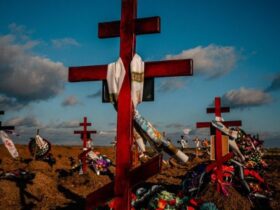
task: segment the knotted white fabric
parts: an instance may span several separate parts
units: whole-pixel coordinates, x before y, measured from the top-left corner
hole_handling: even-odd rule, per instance
[[[135,109],[138,104],[141,103],[142,99],[143,92],[144,76],[144,63],[141,58],[138,54],[135,54],[132,60],[130,65],[131,71],[131,76],[132,80],[131,87],[131,95],[133,104]],[[111,102],[116,103],[118,99],[119,92],[120,92],[125,75],[126,74],[124,65],[121,58],[119,58],[117,62],[112,63],[108,65],[107,72],[107,81],[110,100]],[[134,136],[137,136],[136,141],[141,152],[145,152],[145,145],[143,141],[143,140],[139,134],[136,134],[136,130],[134,128],[133,133],[134,131]]]
[[[216,116],[215,119],[215,121],[222,122],[225,120],[221,117]]]
[[[12,139],[9,138],[8,134],[4,131],[1,130],[0,133],[0,138],[2,139],[3,143],[13,158],[17,158],[19,155],[17,150],[12,140]]]
[[[142,102],[143,95],[144,81],[144,63],[141,58],[138,54],[135,54],[132,60],[130,65],[131,73],[131,95],[133,104],[135,109],[136,109],[137,105]]]
[[[116,103],[117,101],[118,95],[122,86],[123,81],[125,76],[125,69],[121,58],[119,58],[117,62],[112,63],[108,65],[107,72],[107,77],[108,89],[109,93],[110,101]]]

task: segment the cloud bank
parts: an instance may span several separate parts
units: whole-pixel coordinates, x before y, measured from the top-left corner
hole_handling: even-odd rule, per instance
[[[222,76],[226,74],[232,70],[236,64],[239,56],[236,50],[233,46],[221,46],[212,44],[205,47],[202,46],[198,46],[192,49],[184,50],[180,53],[175,55],[166,55],[165,59],[169,60],[176,59],[188,59],[192,58],[194,63],[194,70],[195,74],[199,73],[209,78],[213,78]]]
[[[74,106],[80,104],[80,103],[76,97],[77,96],[70,96],[66,98],[65,98],[63,102],[60,104],[65,107],[68,106]]]
[[[249,89],[242,87],[239,89],[235,90],[231,90],[223,95],[221,99],[224,105],[230,106],[232,108],[237,108],[241,109],[244,108],[260,106],[263,105],[268,104],[273,101],[272,100],[271,96],[267,93],[265,91],[253,89]]]
[[[18,26],[15,24],[10,24],[11,34],[0,36],[0,76],[1,80],[0,87],[0,104],[8,103],[10,107],[6,106],[6,108],[12,108],[19,109],[32,102],[46,100],[54,97],[62,91],[67,77],[67,68],[60,62],[55,62],[50,60],[50,59],[33,54],[32,50],[41,42],[35,40],[31,40],[28,35],[26,35],[24,26]]]

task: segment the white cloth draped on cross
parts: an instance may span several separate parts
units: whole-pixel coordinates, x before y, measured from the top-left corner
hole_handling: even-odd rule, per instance
[[[219,130],[223,133],[230,137],[229,145],[231,148],[241,159],[243,162],[245,159],[245,158],[239,149],[235,140],[236,140],[238,136],[238,132],[234,130],[230,129],[223,124],[223,121],[225,121],[221,118],[216,119],[215,121],[212,121],[212,126],[213,126]]]
[[[3,143],[13,158],[18,158],[19,156],[18,152],[12,140],[8,135],[6,132],[1,130],[0,133],[0,138],[2,139]]]
[[[134,138],[141,152],[143,153],[146,151],[142,133],[145,133],[145,139],[148,138],[147,140],[152,141],[153,145],[161,146],[168,154],[174,155],[183,162],[187,162],[189,158],[183,152],[178,149],[170,142],[164,139],[160,132],[155,129],[152,124],[142,117],[136,109],[138,104],[142,102],[143,95],[144,81],[144,63],[139,55],[135,54],[132,60],[130,66],[131,72],[131,95],[134,108],[134,122],[137,126],[137,129],[141,129],[141,133],[137,132],[135,128],[133,130],[134,134]],[[118,95],[121,88],[122,84],[125,74],[125,68],[120,57],[117,62],[108,65],[107,76],[107,80],[109,93],[111,102],[116,103],[117,101]]]

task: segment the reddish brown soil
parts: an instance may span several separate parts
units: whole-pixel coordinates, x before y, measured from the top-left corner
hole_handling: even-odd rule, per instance
[[[90,169],[86,175],[80,175],[76,171],[72,176],[68,176],[59,178],[57,170],[60,169],[67,171],[71,168],[69,158],[70,157],[76,158],[81,151],[80,147],[74,146],[53,146],[52,153],[56,159],[56,164],[52,167],[45,162],[32,160],[30,163],[12,159],[3,145],[0,145],[0,169],[7,171],[15,170],[21,168],[35,173],[36,175],[32,183],[24,185],[8,180],[0,179],[0,210],[31,209],[83,209],[86,195],[101,187],[112,180],[109,177],[104,175],[98,176]],[[215,191],[213,186],[209,185],[201,198],[206,201],[212,201],[216,203],[220,209],[234,209],[243,210],[252,209],[249,201],[246,197],[242,196],[234,189],[229,189],[231,196],[227,197],[222,196]],[[202,161],[201,159],[195,159],[185,166],[169,165],[164,165],[160,174],[153,177],[148,180],[149,183],[153,183],[162,184],[168,187],[177,186],[181,183],[182,179],[188,170]],[[280,201],[280,159],[267,159],[270,165],[266,179],[269,184],[272,185],[275,191],[275,198],[270,204],[273,210],[280,209],[280,205],[278,201]],[[97,150],[106,155],[115,162],[114,149],[110,147],[98,147]],[[31,158],[26,145],[16,145],[23,160],[27,160]],[[115,168],[111,165],[110,170],[114,173]]]

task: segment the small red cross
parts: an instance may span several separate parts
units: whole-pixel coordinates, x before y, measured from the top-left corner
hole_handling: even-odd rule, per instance
[[[206,167],[206,172],[210,172],[212,170],[217,167],[215,171],[217,177],[218,183],[223,181],[222,170],[222,164],[227,161],[231,158],[233,154],[229,153],[224,156],[222,156],[222,132],[218,129],[214,128],[211,123],[212,122],[198,122],[196,125],[197,128],[202,128],[209,127],[212,135],[215,135],[215,161]],[[226,112],[230,112],[230,108],[228,107],[221,107],[221,98],[219,97],[215,97],[215,107],[213,108],[207,108],[207,113],[215,113],[215,117],[217,117],[222,118],[221,113]],[[243,122],[239,121],[223,121],[222,123],[226,126],[241,126]],[[218,184],[218,191],[220,191],[220,187]]]
[[[95,130],[91,131],[87,130],[87,127],[92,125],[91,123],[87,122],[87,117],[84,117],[84,118],[83,122],[78,125],[83,126],[83,130],[81,131],[74,131],[74,134],[81,134],[81,139],[83,142],[83,150],[88,149],[87,146],[87,142],[89,139],[91,134],[97,133],[96,132]],[[85,155],[82,155],[82,169],[84,173],[87,171],[86,158],[86,153],[82,153]]]

